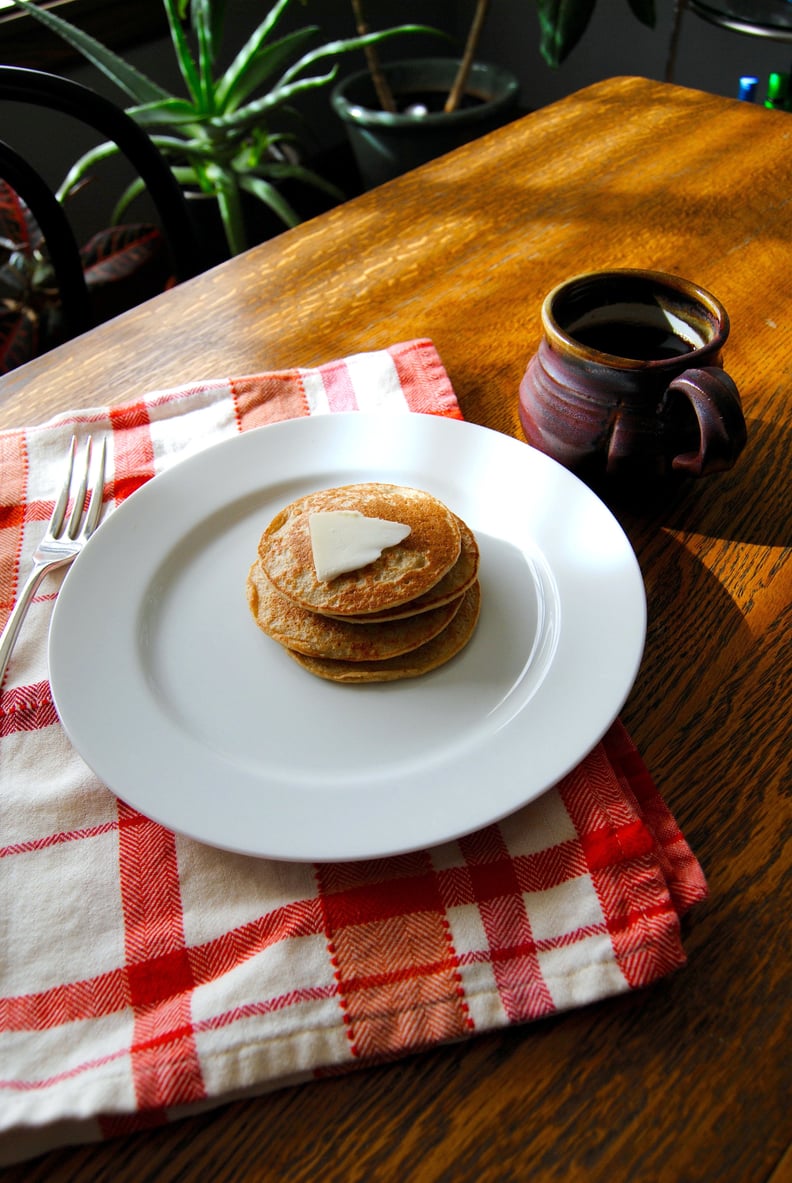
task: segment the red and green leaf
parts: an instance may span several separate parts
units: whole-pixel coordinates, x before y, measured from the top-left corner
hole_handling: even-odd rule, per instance
[[[16,308],[5,308],[0,305],[0,373],[5,374],[37,356],[39,344],[39,327],[38,318],[32,315],[28,310]]]
[[[14,244],[19,249],[24,249],[31,246],[29,225],[26,213],[26,208],[13,188],[4,181],[0,180],[0,238]]]
[[[145,224],[132,224],[113,227],[99,232],[81,250],[84,273],[94,312],[98,320],[106,320],[165,290],[171,279],[171,265],[166,241],[157,226]]]

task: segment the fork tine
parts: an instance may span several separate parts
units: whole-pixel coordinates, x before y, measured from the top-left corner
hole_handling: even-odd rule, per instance
[[[53,509],[49,524],[49,529],[54,535],[58,534],[62,526],[68,501],[72,478],[76,448],[76,435],[71,438],[66,476],[65,481],[59,493]]]
[[[66,531],[69,538],[75,538],[78,533],[85,506],[92,449],[92,438],[88,436],[86,442],[84,466],[78,490],[74,498],[71,513]]]
[[[104,436],[102,440],[97,473],[91,492],[89,506],[84,527],[86,537],[93,533],[101,515],[103,504],[103,498],[105,479],[107,440]]]
[[[70,444],[66,479],[55,503],[47,530],[34,551],[32,567],[0,634],[0,685],[3,680],[9,659],[32,599],[42,579],[50,570],[67,565],[74,560],[97,525],[103,508],[106,453],[106,436],[102,440],[97,474],[88,494],[93,442],[92,437],[87,437],[82,476],[66,532],[62,532],[74,470],[76,439],[73,435]]]

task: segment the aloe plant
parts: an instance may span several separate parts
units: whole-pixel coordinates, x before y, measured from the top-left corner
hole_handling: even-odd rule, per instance
[[[308,48],[320,31],[314,24],[279,36],[276,27],[292,0],[276,0],[227,68],[218,72],[217,63],[227,0],[163,0],[175,55],[186,92],[183,96],[173,94],[102,44],[48,9],[20,0],[12,2],[59,36],[108,77],[132,102],[126,111],[149,135],[169,164],[183,189],[209,195],[217,200],[230,254],[237,254],[248,246],[240,196],[246,192],[265,204],[289,227],[300,219],[276,184],[291,178],[324,190],[339,201],[344,196],[324,178],[283,151],[284,141],[293,138],[273,128],[273,121],[299,95],[328,85],[336,76],[339,57],[402,33],[433,32],[419,25],[405,25]],[[63,201],[92,168],[118,150],[114,144],[101,144],[77,159],[57,192]],[[137,179],[123,193],[112,216],[117,221],[144,185]]]

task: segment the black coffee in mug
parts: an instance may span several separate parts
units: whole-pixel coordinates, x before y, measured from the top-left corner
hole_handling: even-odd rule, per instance
[[[635,285],[627,300],[616,297],[590,307],[580,295],[559,311],[559,322],[575,342],[609,356],[641,361],[667,360],[681,357],[708,344],[715,330],[708,321],[690,315],[689,310],[656,296],[644,286]]]
[[[698,346],[673,333],[668,326],[663,324],[652,325],[620,320],[613,320],[606,323],[584,326],[570,330],[570,335],[579,343],[597,351],[611,356],[650,361],[680,357]]]

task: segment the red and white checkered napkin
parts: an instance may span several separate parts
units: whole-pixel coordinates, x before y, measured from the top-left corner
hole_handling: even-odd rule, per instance
[[[684,963],[678,918],[707,892],[703,875],[624,730],[619,724],[564,782],[507,820],[459,841],[397,858],[335,865],[281,863],[230,854],[173,834],[121,803],[94,777],[66,740],[53,707],[47,679],[45,640],[58,577],[46,580],[23,628],[0,700],[0,1163],[31,1157],[53,1146],[147,1128],[222,1101],[542,1016],[649,983]],[[418,341],[308,369],[211,382],[150,396],[133,405],[65,414],[43,426],[0,433],[0,623],[6,618],[47,517],[70,435],[104,427],[111,437],[109,497],[117,501],[189,452],[249,427],[292,416],[373,407],[461,417],[452,388],[431,342]]]

